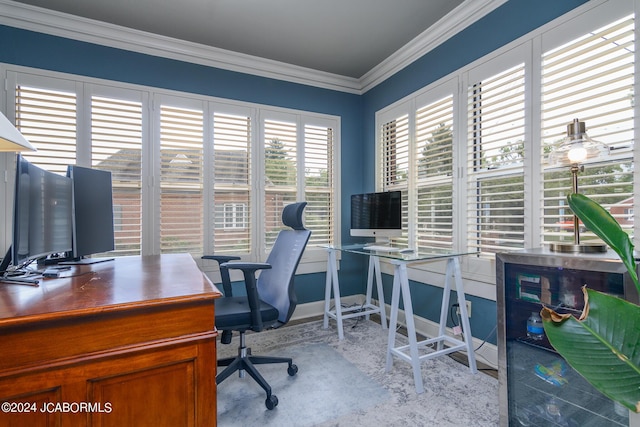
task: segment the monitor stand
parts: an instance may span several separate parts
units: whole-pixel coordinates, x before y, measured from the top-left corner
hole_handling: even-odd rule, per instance
[[[39,287],[39,279],[17,276],[13,277],[7,275],[7,270],[12,262],[12,256],[11,245],[5,256],[0,264],[0,283],[9,284],[16,284],[32,286]]]
[[[63,261],[58,264],[62,265],[88,265],[100,263],[105,262],[112,261],[115,259],[113,258],[78,258],[80,259],[76,259],[65,261]]]

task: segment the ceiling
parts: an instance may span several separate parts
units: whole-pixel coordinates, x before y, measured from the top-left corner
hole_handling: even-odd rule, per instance
[[[17,2],[159,35],[244,54],[341,76],[359,79],[431,27],[465,1],[463,0],[325,0],[321,1],[279,0],[17,0]],[[467,5],[477,0],[466,0]]]

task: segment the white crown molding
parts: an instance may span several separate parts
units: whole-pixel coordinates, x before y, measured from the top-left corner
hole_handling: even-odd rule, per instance
[[[366,92],[423,56],[444,42],[508,1],[509,0],[466,0],[426,30],[364,75],[360,80],[362,93]]]
[[[111,24],[15,2],[11,0],[0,0],[0,24],[18,28],[105,46],[238,72],[350,93],[361,94],[372,88],[425,54],[457,33],[507,1],[508,0],[467,0],[431,27],[359,79],[329,73],[185,41],[131,29]]]
[[[333,74],[213,47],[132,29],[94,20],[7,0],[0,0],[0,24],[80,41],[177,60],[238,72],[358,94],[360,86],[358,79]]]

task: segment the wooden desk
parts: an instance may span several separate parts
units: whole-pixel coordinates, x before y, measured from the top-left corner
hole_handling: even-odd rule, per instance
[[[216,363],[214,315],[214,299],[222,295],[200,271],[189,254],[154,256],[117,258],[113,261],[85,266],[75,266],[61,273],[62,278],[41,280],[39,287],[0,284],[0,404],[0,426],[214,426],[216,422]]]

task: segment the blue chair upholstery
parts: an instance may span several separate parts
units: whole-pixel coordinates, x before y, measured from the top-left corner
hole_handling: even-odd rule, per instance
[[[231,342],[232,331],[239,331],[240,337],[238,357],[218,360],[218,366],[226,366],[225,370],[219,373],[216,378],[217,385],[238,370],[242,377],[246,371],[264,389],[267,395],[265,403],[268,409],[273,409],[278,403],[277,397],[271,393],[271,388],[254,366],[255,364],[276,363],[288,363],[288,375],[296,375],[298,368],[293,363],[291,358],[265,357],[252,355],[245,342],[245,331],[250,330],[257,332],[279,327],[287,323],[295,310],[297,301],[294,288],[295,272],[311,234],[304,226],[302,218],[306,201],[285,206],[282,215],[283,224],[291,228],[280,231],[265,263],[239,262],[239,257],[211,255],[204,255],[203,259],[212,259],[219,263],[225,296],[215,301],[215,327],[222,332],[221,343],[226,344]],[[247,296],[233,296],[229,273],[229,268],[242,270]]]

